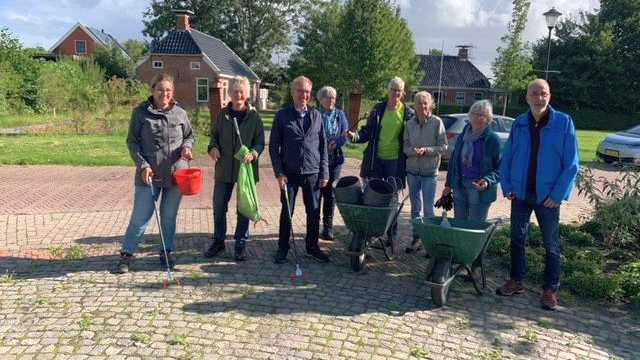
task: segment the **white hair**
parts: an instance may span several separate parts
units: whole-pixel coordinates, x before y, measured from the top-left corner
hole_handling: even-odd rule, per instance
[[[323,86],[317,93],[317,97],[318,101],[320,101],[324,98],[330,96],[336,97],[337,93],[336,89],[330,86]]]
[[[389,91],[395,86],[404,89],[405,83],[401,78],[396,76],[391,79],[388,85],[388,91]]]
[[[429,92],[425,91],[420,91],[415,94],[413,98],[414,103],[418,102],[418,100],[423,100],[428,102],[432,104],[433,106],[433,100],[432,96]]]
[[[302,75],[301,75],[297,77],[291,82],[291,89],[294,89],[300,83],[306,82],[307,83],[312,87],[312,81],[308,78]]]
[[[545,87],[550,93],[550,88],[549,84],[546,80],[541,78],[539,78],[532,80],[528,85],[527,90],[527,94],[529,94],[530,93],[532,88],[537,85]]]
[[[485,99],[486,100],[479,100],[472,104],[469,110],[469,117],[473,113],[486,115],[488,119],[487,123],[490,123],[492,121],[493,113],[493,107],[490,101]]]
[[[249,97],[250,93],[249,88],[250,90],[250,84],[248,78],[247,78],[243,76],[236,76],[229,80],[229,85],[227,89],[227,93],[230,97],[237,86],[244,86],[246,93],[247,97]]]

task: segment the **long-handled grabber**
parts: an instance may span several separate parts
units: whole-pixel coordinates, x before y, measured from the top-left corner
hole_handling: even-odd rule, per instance
[[[154,196],[153,186],[151,177],[149,177],[148,182],[150,186],[151,196],[152,194],[152,200],[154,204],[154,212],[158,227],[161,240],[165,263],[167,271],[167,280],[163,280],[163,288],[166,289],[168,288],[171,282],[175,282],[176,285],[180,286],[182,285],[179,279],[175,277],[173,273],[169,264],[168,259],[166,247],[164,238],[157,205],[156,200]]]

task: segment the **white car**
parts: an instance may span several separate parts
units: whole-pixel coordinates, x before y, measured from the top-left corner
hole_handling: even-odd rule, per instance
[[[439,115],[443,122],[445,129],[448,142],[448,149],[442,156],[443,161],[448,161],[455,147],[456,140],[463,129],[469,122],[469,117],[468,113]],[[510,117],[498,115],[494,115],[490,127],[498,135],[503,149],[508,139],[509,133],[513,124],[514,119]]]
[[[628,129],[608,136],[598,144],[596,155],[607,163],[617,162],[626,163],[630,163],[640,165],[640,124]]]

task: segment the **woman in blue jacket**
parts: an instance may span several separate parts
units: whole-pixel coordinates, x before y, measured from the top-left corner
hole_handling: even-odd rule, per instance
[[[320,105],[318,109],[322,115],[324,123],[325,136],[327,144],[327,149],[329,173],[329,186],[322,187],[320,190],[320,200],[322,213],[323,229],[321,237],[326,240],[333,240],[333,235],[332,231],[334,208],[335,210],[335,199],[333,191],[334,182],[339,179],[344,158],[342,147],[346,142],[346,136],[342,135],[348,130],[348,124],[347,119],[343,111],[335,107],[337,93],[334,87],[328,86],[324,86],[317,92],[317,98]]]
[[[446,180],[442,195],[446,196],[453,191],[454,203],[454,215],[455,219],[486,221],[490,205],[497,199],[497,186],[499,182],[499,174],[501,154],[501,147],[499,137],[490,129],[489,125],[492,119],[492,104],[487,100],[479,100],[472,105],[469,112],[470,122],[458,137],[457,141],[448,165]]]

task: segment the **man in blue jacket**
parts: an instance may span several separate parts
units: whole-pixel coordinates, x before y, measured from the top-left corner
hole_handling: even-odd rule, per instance
[[[320,187],[327,186],[329,177],[328,168],[327,146],[322,116],[319,111],[308,107],[312,86],[311,80],[303,76],[299,76],[291,83],[291,92],[293,99],[293,105],[283,108],[276,113],[270,135],[269,151],[275,175],[282,190],[281,195],[282,208],[280,216],[278,249],[274,259],[274,263],[285,263],[290,246],[289,241],[291,233],[291,226],[283,190],[287,192],[292,216],[298,188],[302,188],[307,224],[307,233],[305,238],[306,250],[307,255],[323,262],[329,262],[330,258],[318,247],[319,229],[319,203]]]
[[[540,78],[529,83],[526,98],[531,110],[516,118],[503,153],[500,173],[501,185],[504,196],[511,200],[511,265],[510,280],[496,290],[498,294],[507,296],[524,293],[523,281],[525,273],[525,244],[531,212],[535,212],[541,231],[546,253],[543,289],[544,293],[541,299],[542,308],[554,311],[557,307],[557,292],[561,270],[558,230],[560,206],[563,200],[568,200],[578,171],[579,159],[575,128],[571,116],[555,110],[549,104],[551,96],[548,83]]]

